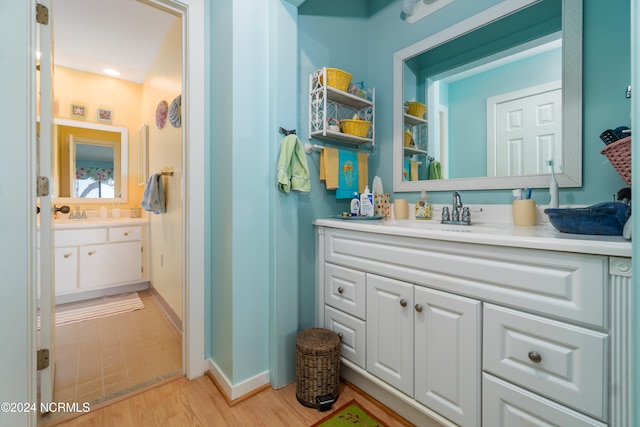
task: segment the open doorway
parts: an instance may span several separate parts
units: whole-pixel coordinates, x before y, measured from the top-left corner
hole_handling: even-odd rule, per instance
[[[138,130],[143,122],[148,126],[148,160],[150,174],[169,167],[174,174],[163,177],[167,196],[166,213],[150,218],[146,238],[145,277],[149,279],[150,289],[139,293],[145,308],[133,312],[57,327],[56,372],[54,386],[54,401],[99,401],[175,373],[183,373],[183,348],[181,339],[183,311],[185,238],[182,173],[185,153],[182,125],[175,120],[176,109],[163,126],[156,119],[159,106],[181,98],[183,86],[182,15],[133,0],[102,2],[83,0],[58,0],[53,5],[54,29],[54,116],[86,122],[104,122],[106,117],[99,112],[109,111],[106,120],[111,124],[126,127],[132,143],[129,148],[129,163],[123,170],[129,197],[118,206],[122,212],[130,212],[130,208],[138,207],[144,190],[138,183],[147,181],[138,177]],[[105,205],[98,200],[82,201],[82,211],[98,210]],[[104,76],[104,68],[118,70],[122,73],[117,77]],[[83,106],[87,109],[82,116],[76,117],[74,106]],[[146,56],[148,68],[134,60]],[[100,289],[94,289],[90,297],[100,294]],[[57,203],[65,203],[64,198],[57,198]],[[139,40],[144,47],[134,47]],[[125,58],[118,66],[119,57]]]

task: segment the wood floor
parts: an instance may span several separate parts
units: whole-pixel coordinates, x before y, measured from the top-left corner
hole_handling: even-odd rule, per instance
[[[204,376],[191,381],[181,377],[121,401],[104,407],[93,409],[89,412],[76,418],[56,424],[68,427],[77,426],[123,427],[156,426],[197,427],[278,426],[287,427],[310,426],[352,399],[356,399],[362,406],[388,426],[412,426],[397,415],[390,412],[356,388],[344,383],[340,383],[340,396],[331,411],[321,413],[314,409],[305,407],[298,403],[295,396],[295,382],[277,391],[269,388],[230,407],[208,376]]]

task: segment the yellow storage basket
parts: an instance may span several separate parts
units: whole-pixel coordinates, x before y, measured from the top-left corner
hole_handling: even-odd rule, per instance
[[[339,69],[333,68],[326,68],[327,80],[327,85],[336,89],[343,91],[347,91],[352,79],[352,75],[345,71]],[[321,74],[320,79],[321,85],[323,82],[323,77]]]
[[[424,116],[426,112],[426,105],[418,102],[415,102],[411,101],[406,103],[408,107],[407,113],[413,116],[420,118],[424,118]]]
[[[345,119],[340,121],[341,128],[343,133],[364,138],[368,137],[371,122],[362,120]]]

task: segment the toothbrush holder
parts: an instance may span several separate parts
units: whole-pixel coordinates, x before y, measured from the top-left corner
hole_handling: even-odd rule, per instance
[[[536,207],[535,200],[531,199],[526,199],[522,200],[514,200],[512,209],[514,225],[519,226],[535,226],[537,213]]]

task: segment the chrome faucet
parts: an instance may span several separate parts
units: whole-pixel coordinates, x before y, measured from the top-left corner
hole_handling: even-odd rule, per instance
[[[468,207],[464,207],[462,202],[460,193],[458,191],[454,191],[452,199],[452,207],[451,214],[449,214],[449,208],[444,206],[443,210],[441,223],[447,224],[471,225],[470,211]]]
[[[74,211],[71,211],[69,215],[69,219],[85,219],[87,218],[86,213],[86,211],[81,211],[80,208],[80,204],[76,205],[76,209],[74,213]]]
[[[459,221],[462,208],[463,208],[463,204],[462,202],[460,193],[458,191],[454,191],[452,199],[452,220],[455,221]]]

